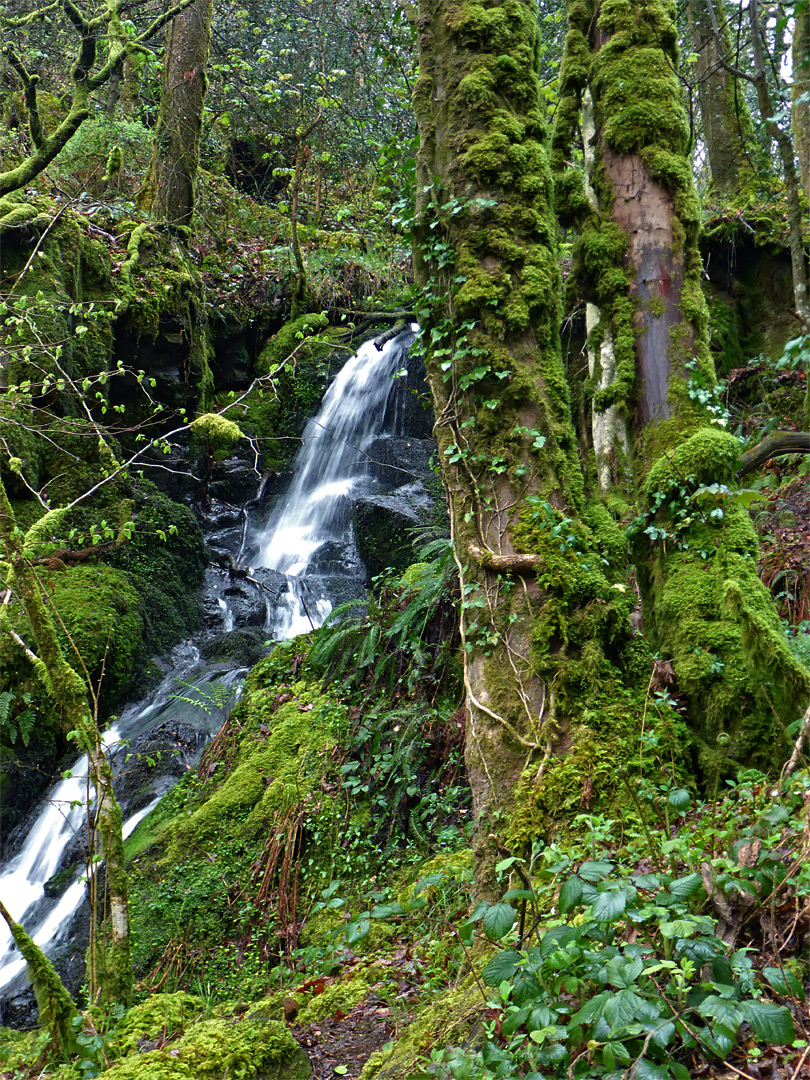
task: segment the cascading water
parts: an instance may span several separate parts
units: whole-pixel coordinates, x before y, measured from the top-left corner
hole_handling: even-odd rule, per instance
[[[20,922],[38,945],[51,953],[69,932],[75,915],[86,898],[85,880],[74,880],[60,897],[46,896],[46,884],[61,867],[66,852],[86,826],[88,796],[92,805],[94,796],[88,777],[88,760],[84,755],[73,766],[68,775],[53,786],[46,797],[43,807],[18,853],[0,870],[0,897],[16,921]],[[185,643],[174,651],[172,669],[148,700],[124,711],[119,721],[103,734],[103,746],[113,756],[122,747],[156,726],[180,719],[187,720],[192,712],[201,732],[200,746],[221,726],[222,716],[213,716],[211,710],[189,708],[189,699],[198,696],[204,706],[214,681],[226,688],[233,687],[235,697],[245,669],[200,675],[200,653],[194,646]],[[14,945],[6,923],[0,924],[0,992],[4,995],[16,989],[26,964]],[[170,780],[160,786],[148,804],[124,819],[124,836],[128,836],[171,786]],[[178,698],[178,685],[183,684],[182,698]]]
[[[335,552],[347,562],[346,569],[358,573],[356,554],[351,551],[351,502],[370,483],[366,451],[372,441],[381,433],[395,374],[402,367],[415,334],[409,330],[386,342],[380,351],[373,341],[366,342],[341,370],[325,394],[320,412],[306,425],[302,447],[294,461],[292,483],[285,498],[253,541],[257,565],[286,574],[288,589],[277,606],[269,629],[276,640],[286,640],[321,625],[333,606],[325,593],[323,579],[336,561]],[[327,566],[321,555],[328,548]]]
[[[241,563],[244,557],[279,580],[274,601],[266,585],[258,598],[265,637],[282,641],[321,625],[348,581],[360,590],[366,576],[355,547],[352,528],[352,501],[378,487],[369,472],[367,451],[388,422],[389,434],[398,434],[397,403],[390,401],[397,371],[404,365],[414,334],[408,330],[378,348],[371,340],[349,359],[326,393],[319,413],[307,426],[294,464],[291,486],[263,526],[246,533],[247,513],[239,512],[240,525],[230,549]],[[71,933],[74,917],[87,896],[84,880],[74,880],[59,898],[46,896],[46,884],[65,864],[68,851],[85,828],[89,788],[86,758],[74,764],[71,775],[54,785],[29,833],[16,855],[0,871],[0,898],[38,944],[50,953]],[[197,646],[187,642],[174,650],[170,670],[157,690],[144,702],[125,710],[118,722],[104,734],[104,745],[110,751],[170,721],[192,722],[203,730],[200,745],[220,727],[222,716],[193,707],[189,699],[199,694],[204,700],[214,682],[238,688],[246,670],[213,671],[202,666]],[[207,602],[216,614],[221,634],[229,634],[243,622],[256,628],[256,617],[240,615],[229,594],[237,591],[230,576],[209,571]],[[24,964],[4,923],[0,923],[0,1003],[22,988]],[[174,782],[167,780],[136,813],[127,813],[123,830],[128,836]],[[255,588],[256,581],[244,571],[238,576]]]

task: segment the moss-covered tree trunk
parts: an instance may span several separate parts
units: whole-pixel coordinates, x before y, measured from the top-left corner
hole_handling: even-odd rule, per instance
[[[634,553],[644,601],[644,630],[663,660],[671,661],[709,773],[724,766],[724,759],[772,764],[789,749],[782,729],[802,715],[810,687],[809,675],[791,654],[769,595],[757,577],[757,541],[746,509],[736,495],[734,475],[740,453],[738,441],[724,431],[722,410],[714,395],[715,377],[707,343],[707,313],[701,290],[701,265],[698,247],[699,209],[690,169],[689,128],[678,82],[675,4],[669,0],[606,0],[592,6],[576,3],[568,54],[578,56],[594,99],[599,165],[594,175],[602,219],[585,219],[577,248],[577,276],[597,293],[626,299],[615,307],[614,336],[635,347],[635,383],[623,403],[635,434],[635,473],[645,516],[637,529]]]
[[[697,55],[695,71],[704,136],[712,184],[716,193],[721,197],[732,196],[751,173],[749,155],[755,153],[754,130],[749,110],[736,78],[726,65],[733,61],[731,37],[722,7],[713,0],[688,0],[687,13],[694,51]]]
[[[517,851],[543,829],[544,817],[562,809],[566,798],[580,799],[588,770],[563,772],[577,746],[586,756],[588,714],[610,727],[608,698],[623,677],[606,653],[624,636],[629,604],[605,577],[589,525],[598,520],[607,546],[616,535],[606,511],[587,508],[559,342],[559,278],[546,137],[537,77],[539,33],[535,6],[527,0],[420,0],[418,20],[420,73],[413,102],[420,132],[415,263],[425,297],[420,319],[437,419],[436,430],[461,581],[467,725],[466,757],[474,801],[476,882],[482,896],[498,895],[495,865],[504,851]]]
[[[193,216],[204,100],[207,88],[206,67],[208,57],[213,6],[212,0],[195,0],[167,28],[159,111],[149,172],[138,201],[157,218],[175,226],[190,227]]]
[[[125,865],[121,813],[114,795],[111,765],[104,751],[96,720],[88,704],[88,684],[65,657],[51,612],[31,559],[34,548],[49,536],[49,532],[58,527],[60,511],[49,512],[24,535],[18,528],[4,486],[0,480],[0,552],[9,569],[5,578],[6,600],[18,602],[27,618],[35,644],[35,651],[29,648],[10,623],[8,602],[4,603],[0,616],[0,631],[10,634],[27,655],[58,708],[64,728],[88,756],[91,776],[96,794],[96,828],[100,837],[110,901],[110,942],[100,962],[94,954],[89,961],[91,991],[96,980],[104,1000],[130,1004],[133,989],[129,931],[127,875]]]

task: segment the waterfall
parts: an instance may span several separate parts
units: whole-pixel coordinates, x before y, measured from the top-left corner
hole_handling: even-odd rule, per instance
[[[373,342],[366,343],[347,362],[325,394],[320,411],[306,426],[301,448],[293,464],[291,487],[263,525],[246,534],[243,525],[232,550],[247,554],[255,567],[261,567],[287,583],[274,604],[264,597],[266,636],[282,641],[319,626],[332,609],[332,599],[348,581],[362,588],[365,574],[355,548],[352,527],[352,499],[378,487],[370,475],[366,450],[383,432],[396,372],[404,365],[414,334],[407,330],[377,349]],[[68,849],[85,827],[88,800],[93,798],[86,757],[76,762],[69,775],[54,785],[18,854],[0,869],[0,898],[38,944],[50,954],[70,934],[74,917],[87,896],[85,880],[74,880],[60,897],[46,897],[45,885],[66,861]],[[113,755],[119,746],[172,719],[196,723],[209,739],[221,725],[222,717],[208,717],[189,701],[217,683],[240,686],[246,669],[206,672],[195,644],[188,642],[174,649],[169,671],[160,686],[146,700],[125,710],[119,721],[104,734],[104,747]],[[0,922],[0,995],[7,997],[20,988],[25,965],[4,922]],[[231,633],[237,621],[221,576],[208,572],[207,601],[219,615],[224,633]],[[156,791],[150,803],[124,818],[124,835],[129,835],[166,791]],[[396,425],[397,407],[394,401],[393,416]]]
[[[257,565],[286,574],[289,584],[268,629],[276,640],[285,640],[320,626],[333,607],[325,593],[322,579],[343,560],[345,570],[359,572],[352,544],[351,501],[371,485],[366,450],[371,442],[382,433],[389,397],[395,382],[394,377],[405,361],[415,334],[407,330],[378,349],[373,341],[366,342],[346,363],[325,394],[320,411],[305,427],[302,446],[293,465],[293,478],[288,493],[253,540]],[[328,546],[327,560],[321,558]]]

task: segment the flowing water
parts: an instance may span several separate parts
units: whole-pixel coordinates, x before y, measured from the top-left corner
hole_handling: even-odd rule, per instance
[[[369,341],[344,365],[325,395],[319,414],[306,426],[302,447],[293,465],[291,486],[263,526],[241,540],[254,566],[283,574],[287,584],[278,602],[267,605],[266,632],[274,640],[284,640],[319,626],[331,611],[329,579],[364,576],[352,536],[352,500],[375,486],[369,475],[366,449],[382,432],[395,375],[405,361],[414,335],[407,331],[379,348]],[[66,777],[52,787],[20,850],[0,871],[0,899],[39,945],[50,953],[70,934],[76,914],[87,896],[85,880],[74,880],[60,897],[47,897],[45,885],[62,867],[67,851],[86,827],[88,799],[93,802],[86,758],[81,758]],[[194,708],[193,697],[210,698],[217,682],[237,693],[246,669],[207,671],[194,644],[186,643],[173,651],[170,672],[146,701],[128,708],[103,737],[109,752],[168,721],[193,722],[210,739],[223,720],[213,709]],[[16,949],[4,921],[0,923],[0,1001],[22,988],[25,963]],[[217,585],[211,594],[225,633],[234,630],[234,613]],[[128,836],[165,793],[169,780],[163,790],[154,791],[154,799],[124,820],[124,834]]]

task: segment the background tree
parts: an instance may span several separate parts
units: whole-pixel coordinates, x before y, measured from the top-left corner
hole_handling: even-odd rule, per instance
[[[159,111],[154,137],[153,154],[148,175],[138,201],[157,218],[175,227],[190,228],[194,210],[194,189],[199,160],[199,152],[207,79],[206,68],[208,56],[213,5],[212,0],[194,0],[167,28]]]
[[[99,54],[99,43],[105,33],[121,24],[121,6],[119,0],[115,0],[98,11],[66,1],[35,6],[21,14],[17,5],[7,5],[5,11],[0,11],[0,25],[10,40],[3,46],[4,55],[17,77],[23,92],[24,110],[30,144],[22,160],[15,166],[0,172],[0,229],[16,226],[35,217],[36,213],[30,205],[23,202],[13,204],[3,198],[29,185],[55,158],[91,114],[91,95],[107,83],[131,52],[137,52],[189,4],[191,0],[183,0],[150,21],[144,30],[132,37],[114,38],[107,55]],[[79,39],[70,68],[70,102],[67,114],[51,132],[43,123],[40,111],[41,80],[32,62],[26,59],[24,45],[29,28],[60,10]]]

